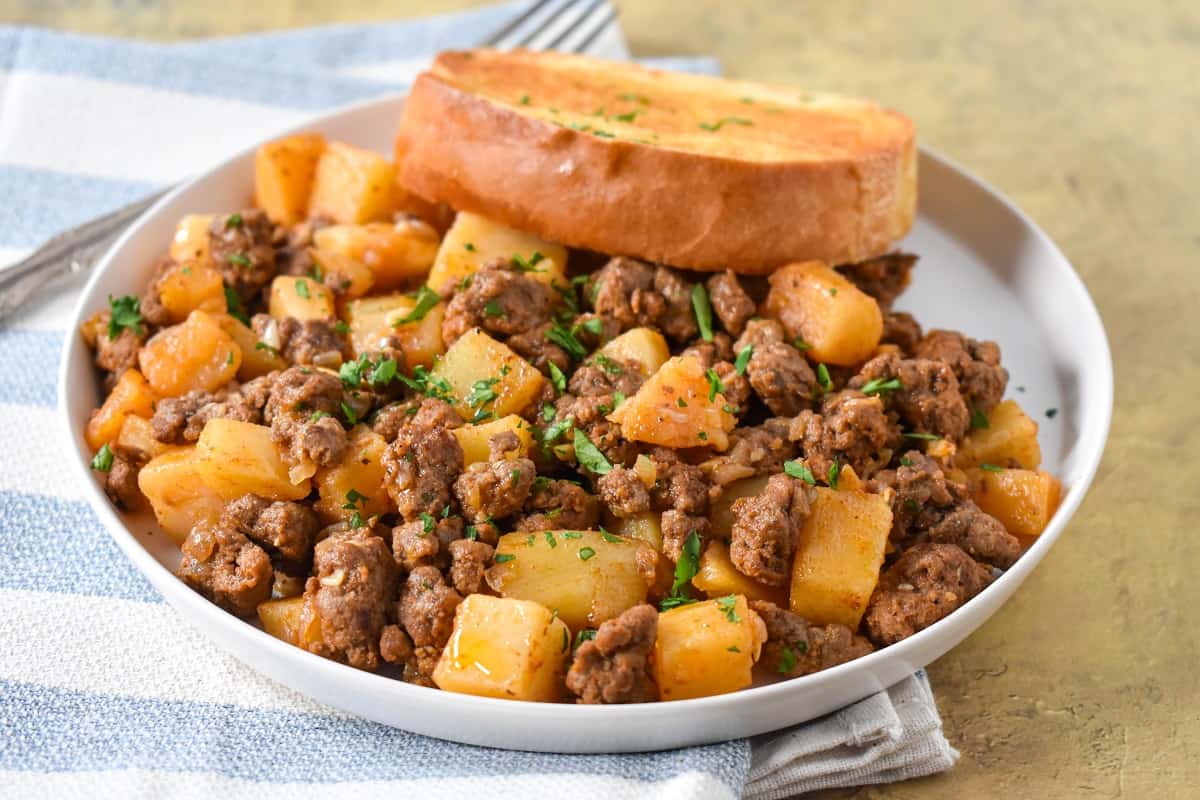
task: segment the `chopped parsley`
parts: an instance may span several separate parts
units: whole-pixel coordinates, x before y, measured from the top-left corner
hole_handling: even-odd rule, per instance
[[[1058,408],[1050,408],[1045,411],[1046,418],[1053,419],[1058,413]]]
[[[557,540],[553,532],[549,531],[544,532],[544,537],[548,544],[552,548],[557,548]]]
[[[545,260],[545,256],[536,250],[527,260],[518,254],[514,254],[511,259],[512,264],[516,267],[519,272],[544,272],[545,270],[536,268],[538,264]]]
[[[545,338],[563,348],[574,360],[582,360],[587,354],[587,349],[578,339],[573,329],[569,328],[558,322],[554,322],[545,333]]]
[[[244,268],[250,267],[252,263],[246,255],[242,253],[233,253],[226,258],[229,262]]]
[[[792,343],[795,348],[802,351],[806,351],[811,350],[811,345],[806,342],[799,336],[794,339]]]
[[[527,94],[523,94],[519,101],[521,105],[529,105],[531,102],[531,97]]]
[[[464,244],[464,249],[470,252],[476,252],[476,247],[472,242],[468,242]]]
[[[691,292],[691,301],[702,339],[707,342],[711,342],[713,338],[711,302],[707,291],[702,283],[693,284]]]
[[[494,563],[499,564],[507,563],[511,561],[515,560],[516,556],[514,554],[501,553],[494,555]]]
[[[364,506],[367,498],[352,487],[345,495],[346,502],[342,505],[342,508],[353,512],[349,521],[352,528],[358,528],[366,526],[361,515],[360,503]]]
[[[515,469],[511,471],[510,480],[510,487],[515,487],[519,484],[521,477],[521,469]]]
[[[597,632],[595,629],[586,628],[580,630],[577,634],[575,640],[574,647],[577,648],[585,642],[594,640],[596,636]]]
[[[778,673],[783,674],[790,673],[796,665],[797,661],[797,657],[791,646],[785,645],[781,648],[778,669]]]
[[[927,441],[938,441],[941,437],[933,434],[917,432],[906,432],[902,434],[905,438]]]
[[[107,332],[109,340],[114,340],[125,330],[131,330],[135,335],[140,337],[144,331],[143,320],[140,310],[140,300],[136,297],[127,295],[116,298],[109,294],[110,317],[108,323]]]
[[[433,516],[427,512],[420,512],[419,516],[422,522],[422,536],[427,536],[435,530],[436,522]]]
[[[484,307],[484,313],[490,317],[506,317],[507,313],[497,300],[493,299],[487,302]]]
[[[824,392],[828,392],[832,387],[832,381],[828,369],[824,363],[819,363],[816,372],[818,383]]]
[[[259,340],[255,345],[255,350],[259,350],[267,352],[272,356],[279,357],[280,353],[278,349]]]
[[[420,321],[441,301],[441,296],[426,285],[422,285],[416,295],[416,303],[414,307],[409,313],[393,322],[393,326]]]
[[[869,381],[860,388],[863,394],[870,396],[898,390],[904,387],[897,377],[887,380],[880,378],[876,378]],[[986,427],[986,419],[983,427]]]
[[[699,127],[703,130],[710,132],[717,132],[727,124],[733,124],[745,126],[753,126],[753,121],[742,117],[730,116],[721,119],[714,123],[700,123]]]
[[[676,405],[682,408],[686,408],[688,405],[686,401],[681,397],[677,397],[676,401]]]
[[[622,114],[614,115],[611,119],[618,121],[628,123],[633,123],[638,115],[643,112],[640,110],[634,110]]]
[[[717,393],[724,392],[725,387],[718,374],[712,368],[706,370],[705,374],[709,384],[709,390],[708,399],[710,403],[714,401]]]
[[[391,358],[386,358],[377,363],[371,373],[370,380],[370,384],[376,388],[388,385],[398,375],[398,366],[396,361]]]
[[[466,540],[475,541],[478,539],[478,530],[476,526],[472,525],[468,525],[465,530],[464,536]]]
[[[112,469],[114,458],[114,454],[109,444],[105,442],[96,453],[90,463],[91,469],[104,473],[108,473]]]
[[[985,462],[980,464],[980,468],[988,472],[1001,473],[1005,470],[1001,467],[990,463]]]
[[[836,297],[839,290],[835,287],[831,287],[829,290],[829,295],[832,297]]]
[[[358,414],[349,406],[345,402],[341,402],[340,405],[341,410],[348,424],[352,426],[356,425],[358,421]]]
[[[309,422],[316,422],[322,418],[330,416],[328,412],[321,410],[317,410],[312,413],[309,418]]]
[[[589,560],[595,556],[595,551],[593,548],[585,546],[578,551],[578,556],[580,560],[585,561]]]
[[[226,218],[225,223],[225,228],[241,228],[244,222],[243,217],[240,213],[233,213]]]
[[[466,404],[471,408],[479,408],[493,401],[499,396],[493,387],[499,382],[499,378],[488,378],[479,380],[473,383],[470,391],[465,399]]]
[[[745,375],[748,364],[753,354],[753,345],[747,345],[739,351],[734,362],[735,370],[738,375]]]
[[[576,457],[580,465],[597,475],[607,474],[613,467],[605,456],[587,436],[581,430],[575,429],[573,440]]]
[[[397,378],[412,390],[443,401],[452,405],[456,402],[453,393],[453,388],[447,380],[443,377],[433,375],[422,365],[418,365],[413,368],[413,374],[411,378],[398,373]]]
[[[313,280],[319,283],[322,283],[324,279],[324,274],[322,266],[318,262],[314,261],[307,273]]]
[[[706,431],[700,431],[697,435],[699,440],[704,441],[708,441],[708,435]]]
[[[570,637],[569,630],[565,625],[562,629],[562,641],[561,652],[565,653],[569,650],[571,642]],[[557,614],[557,608],[554,613]]]
[[[902,466],[911,467],[913,462],[908,456],[902,456],[899,460],[899,462]]]
[[[582,329],[583,329],[594,335],[601,335],[603,332],[603,321],[598,317],[591,317],[581,324]]]
[[[295,281],[294,286],[296,294],[304,299],[311,299],[311,296],[307,282],[304,278],[300,278]]]
[[[810,485],[816,485],[816,480],[810,468],[803,462],[796,460],[791,460],[784,463],[784,473],[791,477],[799,479]]]
[[[619,375],[623,373],[624,369],[620,364],[613,360],[602,354],[597,354],[594,358],[595,363],[599,365],[607,373],[611,375]],[[599,322],[598,318],[596,321]]]
[[[670,593],[671,597],[688,597],[687,587],[698,572],[701,547],[700,537],[696,531],[691,531],[685,540],[675,569],[674,577]]]
[[[990,423],[986,413],[977,408],[973,408],[971,414],[970,426],[974,429],[986,429],[990,427]]]
[[[835,456],[829,468],[828,475],[828,484],[831,488],[836,490],[838,487],[838,481],[840,473],[840,468],[839,459]]]
[[[246,326],[250,326],[250,321],[239,296],[234,289],[227,285],[223,285],[223,289],[225,297],[227,313],[239,321]]]
[[[650,101],[648,97],[646,96],[634,93],[624,93],[617,98],[622,101],[638,103],[642,105],[649,105]]]
[[[346,335],[350,333],[350,327],[344,320],[339,320],[334,324],[333,328],[335,332],[342,335]]]
[[[609,543],[617,543],[623,541],[621,537],[613,534],[601,527],[600,530],[603,540]]]
[[[686,605],[692,604],[697,602],[695,598],[680,596],[671,596],[661,600],[659,605],[660,611],[666,611]]]
[[[724,614],[729,622],[736,623],[740,622],[740,618],[736,611],[736,598],[733,594],[716,599],[716,605]]]
[[[566,376],[554,362],[550,361],[547,365],[550,376],[551,382],[557,391],[564,392],[566,388]]]
[[[732,645],[728,647],[727,646],[726,651],[734,653],[742,653],[739,647],[735,645]]]

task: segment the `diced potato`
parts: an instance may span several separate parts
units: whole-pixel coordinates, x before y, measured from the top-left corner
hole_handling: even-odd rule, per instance
[[[289,477],[289,470],[272,439],[269,427],[228,419],[211,419],[205,426],[196,445],[204,482],[226,500],[232,500],[250,492],[274,500],[299,500],[309,493],[312,484],[307,478],[294,483]]]
[[[213,391],[230,381],[238,372],[242,359],[242,350],[228,333],[224,331],[213,316],[203,311],[192,311],[184,322],[161,330],[150,339],[138,354],[141,371],[155,393],[165,397],[176,397],[193,390]]]
[[[972,498],[983,511],[999,520],[1011,534],[1031,538],[1040,535],[1048,524],[1060,502],[1062,490],[1060,481],[1050,473],[1020,469],[1002,469],[998,471],[971,469],[967,471]]]
[[[109,310],[95,312],[80,324],[79,331],[88,348],[95,349],[97,340],[100,335],[106,335],[109,319]]]
[[[211,313],[225,312],[226,302],[221,274],[214,266],[200,262],[192,261],[172,264],[162,276],[158,284],[158,289],[161,301],[173,323],[183,322],[192,311],[199,309]]]
[[[817,624],[842,623],[856,630],[877,582],[892,522],[892,514],[888,500],[882,495],[856,491],[833,490],[821,487],[816,489],[810,515],[801,532],[793,564],[790,597],[790,606],[792,611]]]
[[[388,442],[363,424],[350,430],[347,448],[341,464],[318,470],[314,479],[319,496],[314,505],[315,511],[329,524],[350,519],[356,510],[342,507],[347,504],[347,494],[352,490],[365,498],[356,508],[363,518],[388,512],[390,508],[389,496],[384,488],[385,471],[381,459]]]
[[[711,530],[712,538],[728,541],[731,537],[733,520],[732,507],[733,502],[744,497],[752,497],[761,493],[767,484],[769,476],[756,476],[735,481],[727,485],[718,499],[712,503],[710,512]]]
[[[443,690],[496,698],[544,702],[561,700],[566,661],[571,647],[571,633],[564,621],[554,616],[551,611],[535,602],[473,594],[468,596],[458,607],[451,636],[433,673],[433,682]]]
[[[788,603],[787,589],[780,587],[773,587],[762,584],[744,575],[735,568],[730,558],[728,548],[724,542],[714,540],[709,542],[701,556],[698,573],[692,578],[692,584],[710,598],[722,597],[732,594],[743,595],[749,599],[769,601],[781,607],[786,607]]]
[[[264,630],[271,635],[288,643],[306,648],[322,640],[321,626],[318,617],[312,614],[304,615],[306,599],[303,595],[265,601],[257,607],[257,612]]]
[[[395,223],[369,223],[361,225],[335,225],[318,230],[313,238],[316,248],[323,253],[335,253],[364,265],[374,276],[376,291],[387,291],[421,282],[432,266],[438,251],[439,239],[437,232],[427,223],[417,220],[404,219]]]
[[[268,309],[269,314],[276,319],[280,320],[290,317],[300,320],[329,320],[336,317],[332,292],[325,286],[309,277],[301,277],[280,275],[273,279],[270,289]]]
[[[255,200],[273,222],[286,225],[293,225],[306,219],[318,163],[327,146],[324,137],[315,133],[304,133],[286,137],[264,144],[258,149],[255,159]]]
[[[396,207],[394,165],[378,153],[337,142],[328,143],[318,160],[308,207],[308,217],[327,217],[339,223],[356,224],[389,219]]]
[[[133,457],[139,461],[145,461],[158,456],[172,448],[170,445],[160,442],[154,435],[152,426],[148,418],[131,414],[125,416],[119,433],[113,446],[117,450]]]
[[[553,610],[574,630],[597,625],[644,601],[653,578],[655,553],[643,543],[596,531],[553,531],[535,533],[517,532],[503,535],[498,542],[496,564],[487,573],[488,584],[502,596],[536,601]]]
[[[309,249],[314,266],[310,273],[326,285],[338,288],[337,300],[343,301],[361,297],[372,291],[375,281],[375,274],[363,263],[337,252],[315,249]]]
[[[877,302],[839,273],[822,262],[810,261],[787,265],[773,272],[769,279],[771,287],[765,303],[765,314],[781,321],[790,339],[798,337],[810,346],[809,356],[816,361],[841,366],[852,366],[864,362],[872,355],[882,336],[882,315]]]
[[[661,526],[661,514],[653,511],[648,511],[630,517],[610,519],[607,524],[611,531],[625,538],[632,539],[644,542],[656,551],[661,553],[663,537]]]
[[[228,314],[214,314],[213,317],[221,328],[235,341],[242,353],[242,361],[237,373],[238,380],[244,382],[267,374],[272,371],[285,369],[289,363],[273,349],[258,347],[259,341],[257,334],[239,320]]]
[[[99,408],[93,411],[85,428],[85,440],[93,450],[97,450],[106,443],[111,442],[117,438],[127,417],[133,415],[148,418],[153,415],[157,395],[139,371],[131,368],[122,373],[114,387]]]
[[[619,424],[626,439],[676,448],[711,446],[720,452],[728,447],[728,433],[736,425],[736,419],[722,408],[727,404],[724,397],[719,391],[709,400],[710,386],[704,368],[695,357],[672,357],[645,382],[635,395],[609,414],[608,419]]]
[[[560,296],[553,289],[555,284],[564,288],[570,285],[566,275],[567,249],[561,245],[549,242],[531,234],[512,229],[472,213],[460,212],[442,242],[427,281],[429,286],[443,295],[447,294],[466,277],[474,273],[486,262],[498,258],[508,259],[518,256],[528,264],[540,254],[541,258],[528,275],[548,286],[552,298]]]
[[[195,446],[173,447],[145,464],[138,473],[138,487],[147,498],[162,529],[177,545],[181,544],[196,523],[216,523],[226,500],[206,484],[202,476],[202,460]]]
[[[211,264],[209,227],[213,218],[212,214],[194,214],[184,216],[178,224],[169,249],[169,257],[177,263],[192,262],[203,264]]]
[[[507,431],[512,431],[518,438],[521,446],[516,450],[506,452],[506,458],[511,459],[528,457],[533,445],[533,440],[530,424],[514,413],[504,417],[479,424],[469,424],[452,430],[463,451],[465,467],[477,462],[485,462],[489,460],[489,441],[492,436]]]
[[[345,304],[344,317],[349,326],[351,344],[356,356],[362,353],[378,350],[380,341],[387,337],[395,337],[399,342],[409,369],[417,365],[431,367],[437,357],[446,350],[440,331],[446,308],[445,303],[439,303],[428,310],[421,319],[407,322],[400,322],[413,312],[417,304],[417,298],[404,294],[391,294],[354,300]]]
[[[742,596],[729,596],[676,608],[660,614],[652,664],[653,675],[659,691],[659,699],[665,701],[717,695],[735,691],[751,684],[753,666],[767,637],[765,625]]]
[[[669,347],[664,337],[656,330],[644,327],[631,329],[611,340],[601,348],[600,353],[618,362],[634,362],[640,365],[645,376],[654,375],[670,357]]]
[[[432,371],[433,375],[448,382],[455,401],[455,407],[463,418],[469,420],[479,412],[491,412],[496,418],[520,412],[530,405],[540,393],[545,379],[539,371],[507,347],[478,329],[473,329],[460,337],[448,350]],[[478,403],[481,393],[493,398]]]
[[[955,460],[956,465],[963,468],[974,467],[986,463],[1004,467],[1014,464],[1028,470],[1035,470],[1041,465],[1041,452],[1037,438],[1038,424],[1026,414],[1014,400],[1006,400],[995,406],[988,415],[988,427],[972,429],[959,446]]]

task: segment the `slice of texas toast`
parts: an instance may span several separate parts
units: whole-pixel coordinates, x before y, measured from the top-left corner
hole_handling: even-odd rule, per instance
[[[431,69],[418,78],[406,103],[395,146],[403,185],[427,199],[477,213],[570,246],[704,270],[730,269],[760,275],[788,262],[817,259],[832,263],[857,261],[882,253],[911,227],[916,205],[915,131],[910,119],[869,102],[755,83],[672,73],[566,54],[475,50],[439,54]]]

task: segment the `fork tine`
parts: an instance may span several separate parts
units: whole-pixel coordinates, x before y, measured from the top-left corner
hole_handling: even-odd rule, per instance
[[[576,8],[578,0],[566,0],[549,9],[541,18],[536,19],[527,31],[519,32],[515,39],[504,43],[504,47],[508,48],[525,47],[534,47],[534,49],[549,49],[543,46],[536,45],[537,40],[554,28]],[[574,27],[575,22],[568,22],[568,29]]]
[[[602,18],[599,24],[586,34],[583,39],[572,48],[568,52],[577,53],[585,53],[595,40],[617,19],[619,12],[616,8],[610,6]]]
[[[486,46],[496,46],[506,37],[517,29],[526,21],[533,16],[542,8],[553,0],[537,0],[518,16],[490,35],[482,44]]]
[[[605,0],[592,0],[575,19],[549,43],[545,45],[544,50],[556,50],[582,27],[598,8],[605,4]]]

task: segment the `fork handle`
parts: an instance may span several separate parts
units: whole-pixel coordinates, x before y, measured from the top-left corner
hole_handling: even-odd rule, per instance
[[[127,226],[168,191],[163,190],[53,237],[25,259],[0,271],[0,321],[21,307],[34,293],[62,283],[72,277],[86,273],[93,267],[97,259]]]

